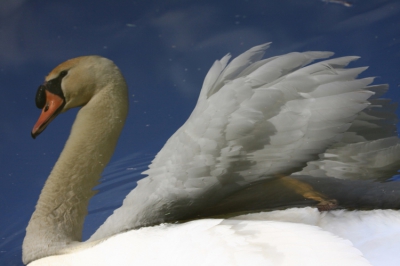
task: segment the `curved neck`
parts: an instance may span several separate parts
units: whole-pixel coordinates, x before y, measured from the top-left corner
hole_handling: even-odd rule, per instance
[[[62,253],[62,250],[81,240],[82,230],[89,200],[95,193],[92,189],[97,184],[101,173],[111,158],[126,117],[128,108],[127,91],[125,82],[120,74],[119,79],[108,84],[101,90],[79,111],[66,144],[59,158],[46,182],[27,228],[23,246],[23,259],[25,263],[47,256]]]

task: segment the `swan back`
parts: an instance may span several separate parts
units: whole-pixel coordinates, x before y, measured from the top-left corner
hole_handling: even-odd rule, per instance
[[[32,263],[32,266],[40,266],[60,264],[69,265],[171,265],[255,265],[282,266],[305,265],[313,266],[328,265],[334,266],[341,265],[364,266],[370,265],[361,252],[352,246],[351,242],[338,237],[315,226],[286,222],[246,220],[234,219],[204,219],[181,224],[166,224],[129,231],[112,237],[94,247],[59,256],[49,257]]]

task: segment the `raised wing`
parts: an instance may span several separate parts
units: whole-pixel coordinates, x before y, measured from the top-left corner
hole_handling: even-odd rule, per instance
[[[114,212],[91,238],[96,239],[128,229],[162,222],[182,219],[217,202],[230,194],[240,190],[251,184],[278,176],[283,174],[287,175],[302,169],[308,161],[314,160],[330,146],[338,142],[360,112],[371,104],[366,100],[374,94],[368,87],[373,78],[355,79],[365,68],[344,69],[347,65],[358,57],[343,57],[322,61],[309,65],[312,61],[332,56],[332,52],[314,52],[292,53],[261,60],[268,43],[252,48],[227,64],[230,56],[226,56],[220,61],[215,62],[206,77],[196,107],[187,121],[168,141],[145,172],[149,176],[138,182],[138,186],[125,199],[122,207]]]

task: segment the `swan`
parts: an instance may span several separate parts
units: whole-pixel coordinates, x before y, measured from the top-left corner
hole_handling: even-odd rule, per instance
[[[206,76],[195,108],[183,126],[174,133],[154,159],[146,172],[147,177],[139,181],[137,187],[128,194],[123,203],[86,242],[81,242],[82,229],[89,199],[94,195],[93,189],[112,155],[127,115],[128,106],[127,85],[119,69],[111,60],[98,56],[84,56],[68,60],[51,71],[36,92],[36,106],[43,110],[32,131],[32,137],[37,137],[57,115],[72,108],[80,107],[66,144],[44,186],[27,228],[23,244],[23,263],[31,265],[181,265],[340,265],[369,265],[376,257],[366,258],[371,246],[378,245],[365,238],[359,243],[341,231],[351,215],[353,221],[352,234],[362,234],[363,216],[373,215],[391,221],[379,227],[383,233],[390,229],[396,237],[400,232],[387,228],[399,222],[400,216],[396,211],[356,212],[336,211],[320,213],[314,208],[296,208],[274,212],[266,212],[197,219],[208,210],[233,198],[240,201],[240,192],[252,187],[268,186],[268,182],[300,172],[309,162],[315,161],[319,168],[328,163],[319,154],[327,154],[329,147],[345,147],[344,138],[351,144],[363,137],[351,127],[366,116],[361,115],[371,104],[368,99],[386,89],[387,85],[371,85],[373,78],[356,79],[366,68],[344,68],[359,57],[352,56],[325,59],[332,56],[331,52],[311,52],[293,53],[262,59],[269,43],[252,48],[230,61],[229,54],[214,63]],[[323,204],[332,204],[334,199],[325,198],[323,194],[307,189],[301,193],[317,195]],[[395,246],[393,240],[380,247]],[[386,252],[387,261],[396,254]],[[389,165],[396,160],[390,157]]]

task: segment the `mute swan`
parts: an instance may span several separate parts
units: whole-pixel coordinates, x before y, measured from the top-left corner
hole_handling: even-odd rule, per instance
[[[92,236],[87,242],[81,243],[81,233],[89,199],[95,194],[92,190],[112,154],[127,114],[128,105],[127,88],[124,78],[111,60],[97,56],[86,56],[68,60],[52,70],[38,90],[35,103],[42,112],[32,131],[33,138],[39,135],[58,114],[75,107],[81,107],[64,148],[59,158],[46,182],[27,228],[23,246],[23,262],[32,265],[150,265],[157,264],[226,265],[370,265],[360,252],[348,241],[318,227],[334,219],[328,214],[322,214],[309,207],[261,214],[253,214],[225,219],[202,219],[179,224],[160,224],[166,222],[192,220],[199,214],[251,186],[263,185],[280,175],[289,175],[302,169],[307,162],[315,160],[331,146],[339,142],[360,113],[370,105],[367,98],[385,89],[385,85],[369,86],[373,78],[355,79],[365,68],[344,69],[347,65],[358,57],[343,57],[321,61],[310,65],[312,61],[329,57],[332,52],[314,52],[292,53],[261,60],[269,43],[251,49],[229,62],[230,54],[215,62],[206,76],[196,107],[187,121],[167,142],[146,171],[147,177],[138,182],[138,186],[127,196],[123,203]],[[388,219],[397,222],[400,216],[393,212]],[[356,217],[362,216],[362,212],[351,212]],[[258,221],[264,217],[272,221]],[[355,218],[360,225],[364,220]]]

